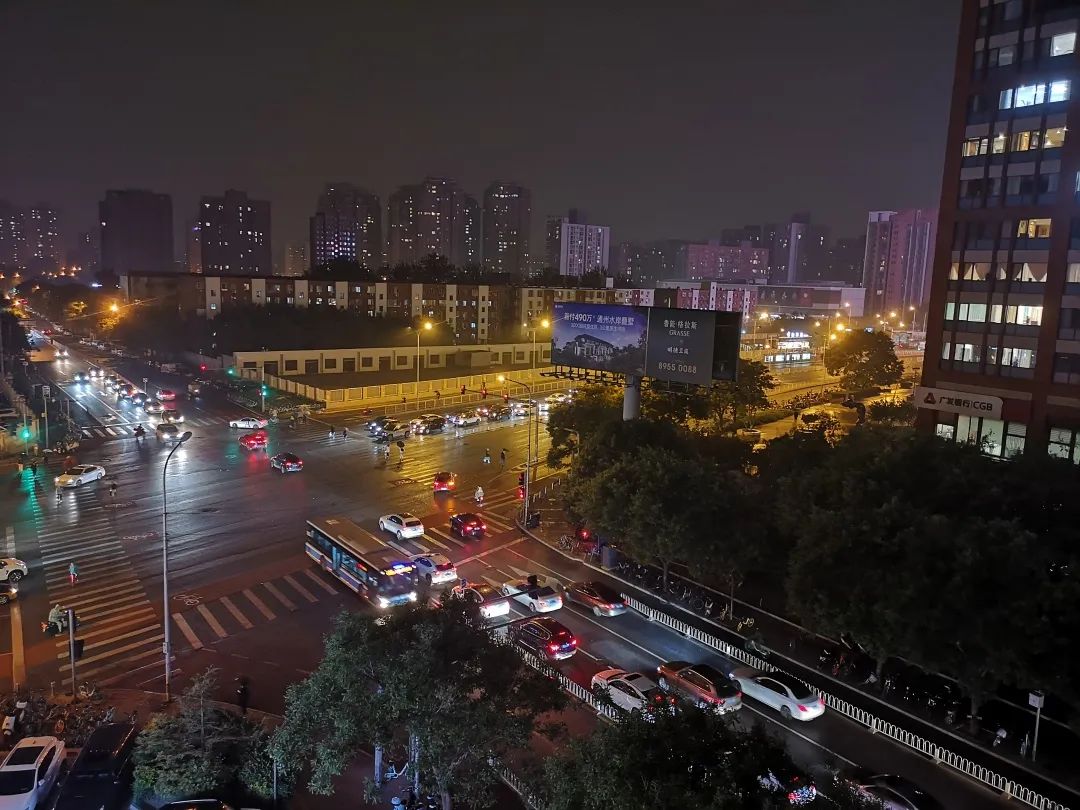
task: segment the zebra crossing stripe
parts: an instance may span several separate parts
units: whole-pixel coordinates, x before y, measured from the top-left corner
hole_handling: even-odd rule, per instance
[[[263,586],[291,612],[295,611],[297,609],[295,604],[274,585],[270,582],[263,582]]]
[[[319,599],[298,582],[290,575],[286,575],[282,578],[287,582],[310,603],[316,603]]]
[[[313,570],[306,568],[303,573],[316,584],[325,590],[329,595],[336,595],[338,592],[334,588],[319,577]]]
[[[244,629],[252,629],[254,625],[244,615],[227,596],[222,596],[219,600],[236,620]]]
[[[179,613],[173,613],[172,618],[185,637],[192,648],[196,650],[201,649],[203,645],[194,632],[184,617]]]
[[[163,640],[163,634],[157,634],[156,636],[144,639],[121,648],[112,648],[105,652],[99,655],[86,658],[80,659],[80,666],[97,661],[106,659],[111,657],[115,654],[122,653],[135,649],[147,643]],[[62,665],[60,670],[71,670],[70,662]],[[155,654],[160,654],[160,650],[155,650]],[[83,673],[86,677],[90,673]]]
[[[207,622],[215,633],[220,638],[224,638],[228,635],[224,628],[205,604],[199,604],[196,609],[203,617]]]
[[[267,620],[272,620],[276,618],[276,616],[266,605],[260,598],[249,589],[244,589],[242,592],[245,597],[260,611]]]

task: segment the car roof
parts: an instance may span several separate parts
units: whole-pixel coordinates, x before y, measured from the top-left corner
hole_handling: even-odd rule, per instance
[[[479,520],[480,516],[476,513],[470,512],[462,512],[454,515],[451,517],[465,521],[475,520]]]
[[[715,683],[726,684],[730,684],[730,679],[726,674],[709,664],[698,664],[690,667],[699,674]]]
[[[813,690],[811,689],[798,679],[793,676],[783,672],[777,671],[765,673],[761,674],[774,680],[789,688],[795,697],[806,697],[814,694]]]
[[[470,583],[469,588],[475,591],[483,597],[496,596],[500,595],[493,586],[488,583]]]
[[[70,468],[69,473],[73,473],[77,474],[81,472],[84,472],[93,468],[93,465],[83,464],[85,465],[77,465]]]
[[[299,460],[299,457],[295,454],[287,452],[283,452],[276,455],[276,457],[288,460]]]
[[[51,736],[44,736],[40,737],[30,737],[20,740],[9,753],[3,764],[3,769],[33,766],[43,754],[46,749],[59,743],[58,738]]]
[[[533,623],[544,627],[553,633],[564,632],[570,632],[566,627],[556,620],[551,617],[535,617],[527,620],[526,623]]]
[[[88,765],[95,769],[100,763],[118,755],[119,751],[136,732],[136,726],[131,723],[110,723],[98,727],[91,734],[82,749],[73,767],[73,771],[77,771],[81,766]]]

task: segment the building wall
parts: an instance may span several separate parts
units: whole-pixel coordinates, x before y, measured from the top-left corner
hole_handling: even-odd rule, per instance
[[[311,267],[318,267],[337,259],[354,261],[366,268],[377,268],[383,265],[382,210],[378,196],[349,183],[340,182],[327,185],[319,197],[315,214],[309,219],[309,239]]]
[[[607,269],[609,264],[610,244],[610,228],[606,226],[579,224],[563,221],[560,227],[560,251],[559,270],[561,275],[571,277],[580,277],[589,272]]]
[[[272,275],[270,202],[249,199],[245,191],[229,190],[221,197],[205,196],[200,200],[200,239],[203,272],[207,274],[225,274],[239,276]]]
[[[483,208],[483,266],[487,271],[508,273],[522,278],[527,274],[529,263],[529,240],[531,224],[531,195],[528,189],[516,183],[494,182],[485,190]]]
[[[741,279],[763,279],[767,277],[769,251],[764,248],[757,248],[746,242],[736,246],[725,245],[716,240],[704,244],[692,243],[685,246],[685,270],[683,277],[693,280],[698,279],[736,280]]]
[[[478,263],[480,256],[480,220],[477,201],[464,193],[453,180],[428,177],[420,184],[403,186],[391,195],[388,207],[389,237],[389,261],[391,265],[416,264],[432,254],[443,257],[452,264],[459,266]]]

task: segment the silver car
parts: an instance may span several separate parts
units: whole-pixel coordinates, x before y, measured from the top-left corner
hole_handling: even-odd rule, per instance
[[[809,721],[822,715],[826,709],[819,695],[797,678],[782,672],[777,671],[766,673],[750,669],[736,669],[731,676],[738,684],[744,696],[752,699],[778,710],[783,717],[805,721]]]

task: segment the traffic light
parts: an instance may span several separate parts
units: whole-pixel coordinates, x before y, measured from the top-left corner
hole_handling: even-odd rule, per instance
[[[200,364],[199,369],[201,373],[205,373],[207,369],[207,368],[206,364]]]
[[[268,395],[269,393],[269,389],[267,385],[263,384],[261,387],[261,393],[264,397]]]
[[[524,500],[525,493],[523,485],[517,488],[517,498],[520,500]]]
[[[236,370],[235,372],[235,368],[231,367],[227,370],[227,374],[230,376],[235,376]]]
[[[521,472],[518,476],[518,487],[522,489],[525,485],[525,473]]]
[[[24,426],[20,432],[20,437],[24,440],[29,440],[31,435],[30,429]]]
[[[73,643],[74,659],[77,661],[81,659],[83,655],[85,644],[84,639],[75,639]]]

